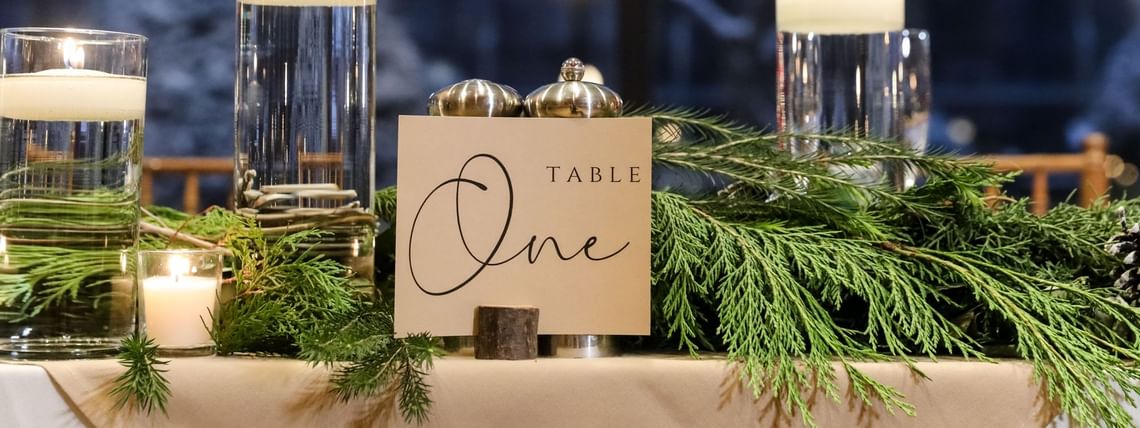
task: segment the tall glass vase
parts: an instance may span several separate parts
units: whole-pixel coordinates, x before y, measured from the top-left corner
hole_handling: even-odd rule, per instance
[[[901,127],[900,141],[904,147],[918,153],[927,152],[930,116],[932,107],[932,94],[930,36],[926,30],[918,29],[908,29],[901,32],[901,42],[900,49],[902,62],[898,85],[900,101]],[[906,189],[919,184],[921,172],[913,170],[899,164],[887,164],[888,178],[896,188]]]
[[[902,32],[890,32],[855,34],[832,34],[779,32],[777,36],[777,128],[782,133],[793,135],[784,141],[785,148],[798,157],[827,152],[843,151],[845,147],[834,147],[810,135],[838,133],[859,137],[897,141],[902,133],[902,100],[899,89],[903,61],[901,53]],[[885,179],[885,167],[880,165],[868,168],[849,168],[839,171],[864,184],[880,183]]]
[[[135,329],[136,295],[133,255],[138,234],[140,159],[142,151],[147,69],[146,38],[139,35],[91,30],[40,28],[13,28],[0,30],[0,249],[0,358],[43,359],[101,357],[114,354],[122,339]]]
[[[311,252],[340,261],[349,269],[354,286],[371,294],[373,287],[373,239],[376,221],[369,213],[374,186],[375,40],[376,0],[237,0],[238,28],[239,35],[235,89],[235,192],[237,212],[256,220],[271,237],[315,227],[327,233],[302,245]]]

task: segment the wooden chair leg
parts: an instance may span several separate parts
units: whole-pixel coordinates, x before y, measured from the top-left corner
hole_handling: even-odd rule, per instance
[[[1050,204],[1048,177],[1048,172],[1041,170],[1033,172],[1033,183],[1031,199],[1033,203],[1032,209],[1035,214],[1040,215],[1045,215],[1048,211]]]
[[[141,189],[141,200],[140,202],[143,207],[147,207],[153,205],[153,174],[147,171],[143,171],[142,177],[140,185]]]
[[[1087,136],[1084,141],[1084,152],[1087,159],[1086,166],[1081,175],[1081,186],[1079,190],[1080,204],[1087,208],[1099,200],[1108,192],[1109,182],[1105,165],[1107,157],[1108,139],[1104,134],[1094,133]]]
[[[185,181],[185,186],[183,194],[183,210],[188,213],[194,214],[199,212],[200,199],[199,190],[199,175],[196,173],[187,173]]]

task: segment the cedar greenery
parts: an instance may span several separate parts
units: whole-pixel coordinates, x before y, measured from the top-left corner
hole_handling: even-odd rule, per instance
[[[362,397],[394,397],[405,420],[416,423],[426,420],[431,403],[429,386],[424,380],[434,358],[443,353],[436,340],[425,334],[399,339],[394,338],[391,308],[348,285],[346,266],[302,248],[298,245],[318,238],[324,233],[316,228],[269,238],[252,220],[221,209],[212,209],[200,216],[191,216],[169,209],[156,207],[147,210],[143,229],[157,233],[143,238],[143,248],[161,248],[193,244],[205,246],[222,245],[229,254],[227,265],[234,296],[222,305],[214,316],[212,334],[218,355],[252,354],[256,355],[294,357],[333,368],[332,392],[345,401]],[[139,384],[120,377],[115,387],[135,398],[135,403],[155,403],[165,399],[157,389],[139,388]],[[135,355],[124,355],[123,364],[138,363]]]
[[[805,394],[814,389],[839,401],[838,375],[847,375],[853,394],[868,405],[881,401],[891,412],[913,413],[914,409],[899,392],[858,371],[852,362],[898,360],[911,365],[915,358],[954,355],[988,362],[989,352],[1011,344],[1014,354],[1030,362],[1047,398],[1082,425],[1133,426],[1121,403],[1140,391],[1140,370],[1129,362],[1140,358],[1140,311],[1121,302],[1112,286],[1112,271],[1121,264],[1102,248],[1117,229],[1114,212],[1140,213],[1140,202],[1131,199],[1087,209],[1063,203],[1041,218],[1028,213],[1026,200],[985,197],[981,189],[1007,182],[1011,176],[992,172],[988,166],[940,155],[918,155],[881,142],[841,136],[772,134],[698,111],[675,109],[639,109],[630,114],[654,118],[654,160],[657,166],[702,177],[717,190],[684,194],[670,189],[652,194],[654,339],[690,353],[725,352],[741,365],[741,377],[757,394],[770,392],[808,425],[814,425]],[[196,218],[159,210],[146,213],[150,228],[166,238],[143,241],[164,246],[172,235],[191,235],[230,249],[237,299],[220,309],[214,331],[220,352],[297,356],[315,364],[335,367],[333,391],[342,399],[397,394],[405,420],[424,422],[431,402],[424,376],[439,352],[436,341],[425,335],[394,339],[390,299],[368,300],[343,285],[343,267],[297,249],[297,242],[315,231],[269,240],[254,225],[220,209]],[[846,172],[879,164],[924,172],[925,185],[905,191],[855,182]],[[797,159],[777,147],[792,138],[820,140],[830,150]],[[160,396],[143,375],[118,384],[138,402],[159,403]],[[395,209],[394,188],[376,193],[376,215],[391,224]],[[160,363],[138,352],[126,356],[123,362],[152,367]],[[376,280],[391,284],[391,275]]]
[[[815,387],[837,401],[834,362],[849,376],[854,393],[868,405],[879,399],[890,409],[912,410],[898,392],[858,372],[850,362],[948,355],[985,359],[986,345],[1012,344],[1017,355],[1031,362],[1049,400],[1082,424],[1122,427],[1133,425],[1119,401],[1139,392],[1140,372],[1129,362],[1140,357],[1140,312],[1118,300],[1109,272],[1120,264],[1102,249],[1116,227],[1112,213],[1118,209],[1136,213],[1137,203],[1130,200],[1086,210],[1063,203],[1042,218],[1028,214],[1024,200],[993,210],[981,189],[1007,181],[1009,176],[991,172],[988,166],[938,155],[918,156],[888,144],[832,136],[794,136],[822,140],[834,149],[808,158],[794,158],[774,147],[791,136],[764,134],[697,111],[643,110],[633,113],[655,117],[655,162],[730,183],[723,190],[694,195],[654,193],[653,269],[658,330],[695,355],[704,350],[724,351],[743,364],[742,377],[759,393],[770,391],[782,400],[787,410],[799,412],[806,425],[814,425],[803,394]],[[926,173],[926,185],[905,191],[853,182],[843,171],[881,161]]]
[[[429,394],[430,388],[423,379],[432,367],[432,359],[443,355],[442,350],[435,339],[426,334],[413,335],[402,339],[392,337],[393,325],[392,308],[386,305],[363,303],[353,312],[342,315],[332,322],[317,326],[311,333],[302,336],[300,357],[313,363],[339,367],[332,377],[333,390],[342,401],[360,397],[396,395],[406,421],[421,424],[427,420],[431,401]]]
[[[116,401],[116,408],[123,408],[130,405],[149,414],[156,410],[166,413],[166,404],[170,394],[169,383],[163,374],[166,370],[161,368],[169,363],[158,358],[158,347],[153,340],[140,333],[135,332],[123,340],[118,357],[120,364],[128,369],[117,378],[110,394]]]

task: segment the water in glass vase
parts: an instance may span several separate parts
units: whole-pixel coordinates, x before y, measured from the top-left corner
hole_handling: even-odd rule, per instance
[[[237,171],[236,206],[238,213],[255,219],[271,237],[316,227],[327,234],[302,245],[308,252],[337,260],[347,268],[354,287],[373,293],[373,241],[376,220],[368,211],[374,186],[374,154],[373,131],[375,74],[374,59],[375,0],[238,0],[239,46],[235,91]]]
[[[142,107],[120,111],[104,110],[78,121],[65,119],[69,114],[54,110],[37,112],[35,106],[15,105],[10,98],[0,104],[0,218],[0,357],[24,359],[66,358],[109,355],[114,353],[121,339],[132,332],[135,324],[134,274],[131,253],[136,242],[138,215],[138,183],[142,137]],[[145,80],[124,78],[122,84],[127,91],[145,91]],[[18,78],[0,78],[0,92],[22,83]]]

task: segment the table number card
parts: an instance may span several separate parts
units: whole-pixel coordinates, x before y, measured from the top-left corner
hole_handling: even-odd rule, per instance
[[[475,308],[480,305],[528,305],[540,308],[539,334],[585,334],[648,335],[650,320],[650,245],[651,119],[645,118],[591,119],[484,118],[402,116],[399,125],[396,302],[396,334],[430,332],[438,336],[471,335]]]

